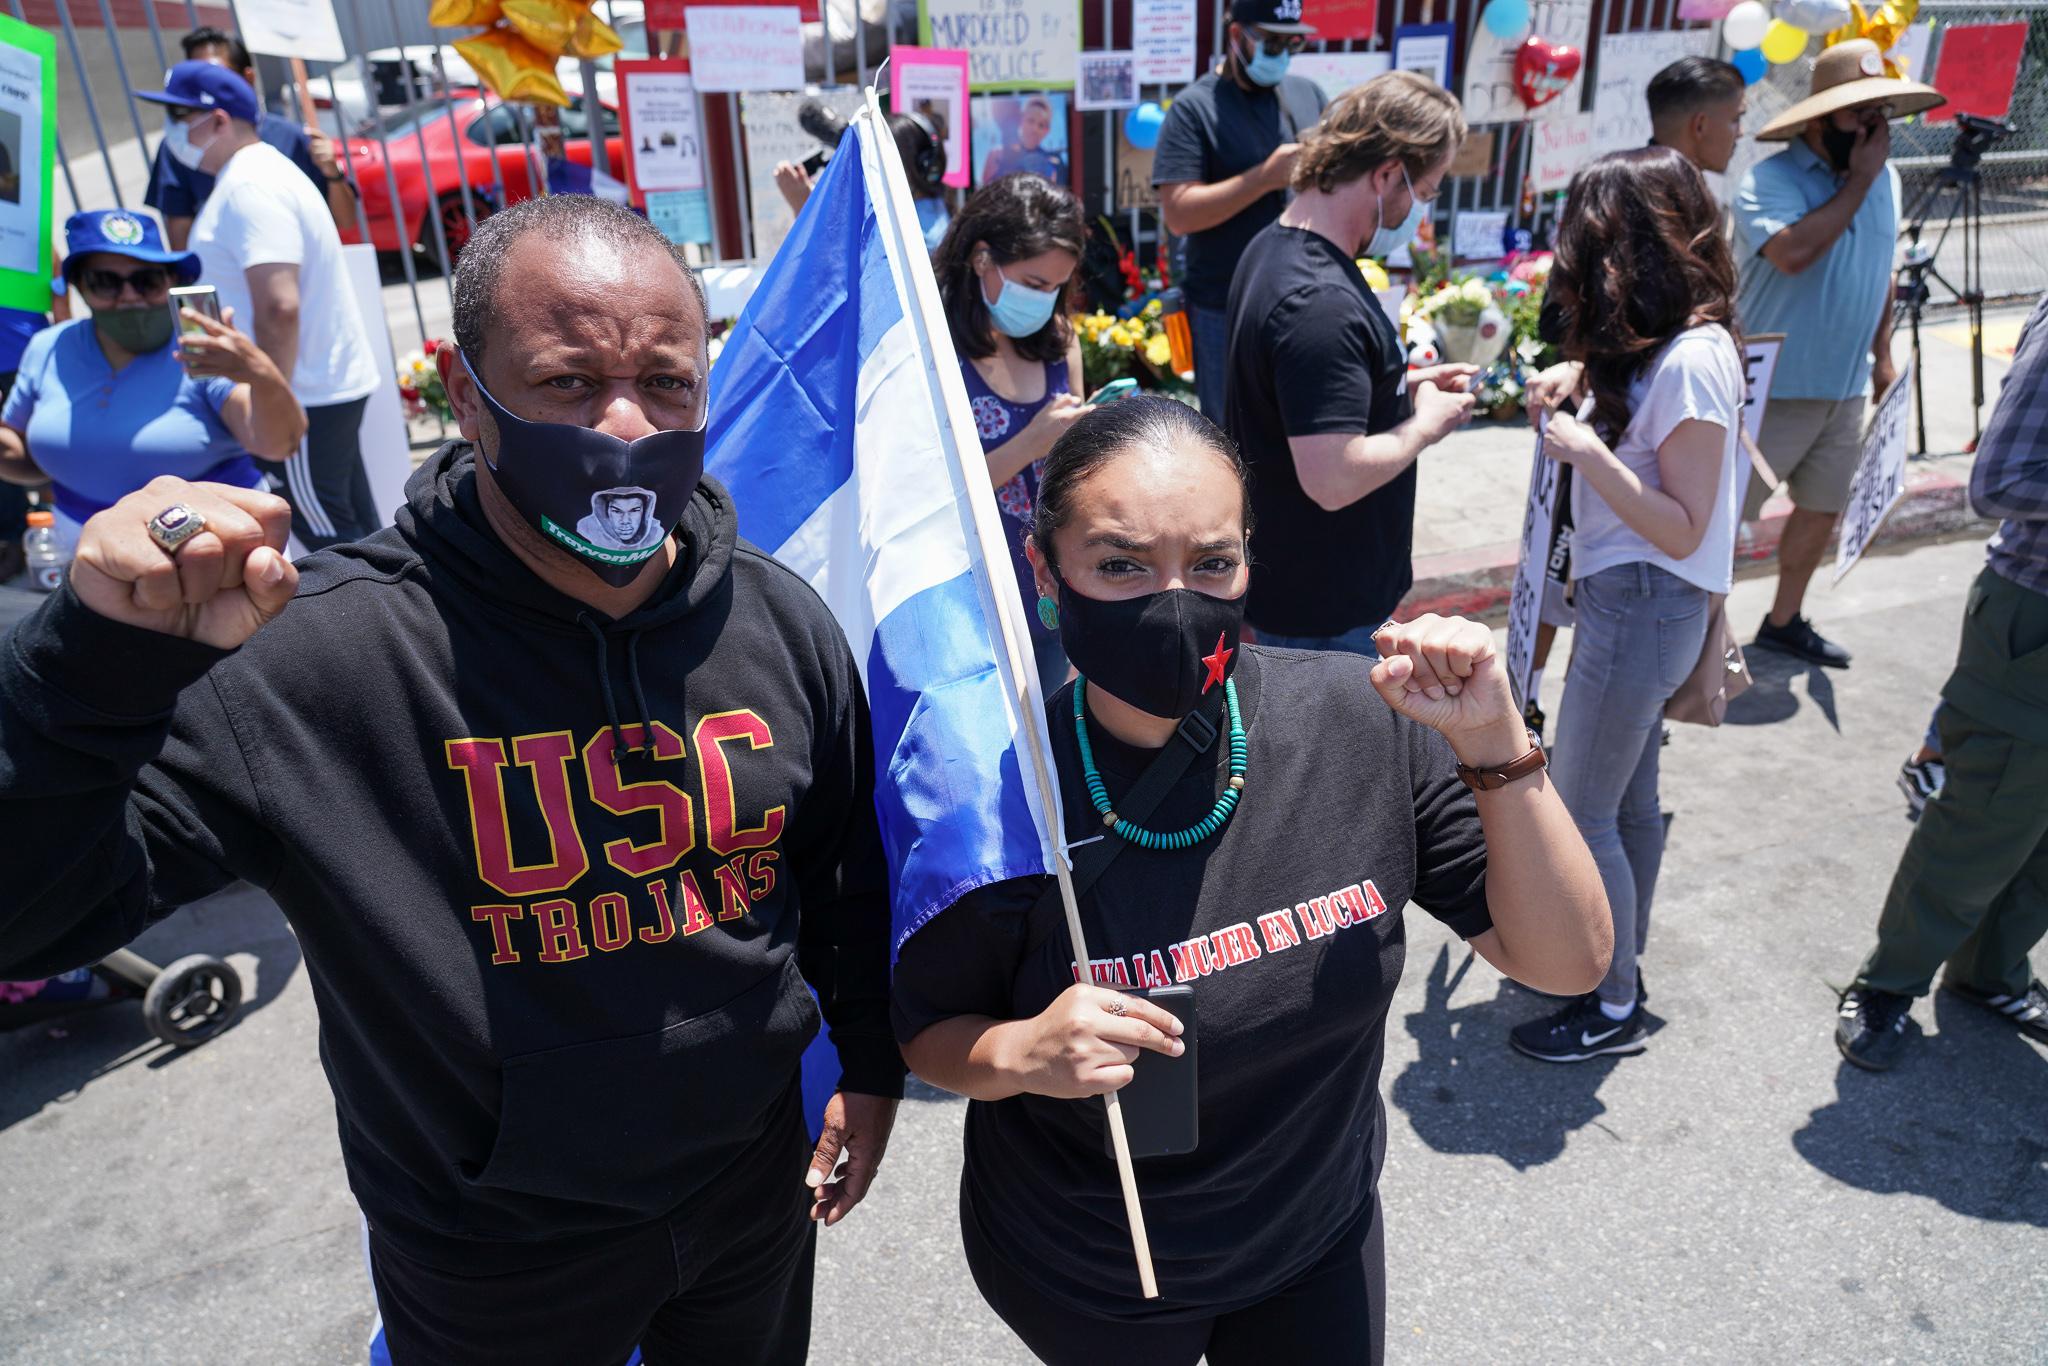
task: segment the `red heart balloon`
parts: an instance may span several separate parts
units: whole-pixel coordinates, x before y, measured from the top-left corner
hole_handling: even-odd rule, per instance
[[[1583,59],[1580,51],[1566,44],[1549,42],[1533,34],[1518,48],[1515,64],[1515,78],[1520,97],[1529,108],[1534,109],[1556,98],[1568,88],[1580,69]]]

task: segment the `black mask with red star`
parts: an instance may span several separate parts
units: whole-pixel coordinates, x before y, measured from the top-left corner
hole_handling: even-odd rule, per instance
[[[1245,599],[1223,599],[1181,587],[1123,600],[1107,601],[1083,596],[1061,581],[1059,603],[1061,641],[1069,659],[1088,682],[1147,714],[1175,720],[1194,711],[1229,678],[1237,659]]]

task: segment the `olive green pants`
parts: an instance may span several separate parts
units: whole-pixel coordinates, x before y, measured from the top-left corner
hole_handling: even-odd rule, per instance
[[[1904,995],[1923,995],[1944,962],[1949,980],[1989,992],[2022,994],[2032,979],[2027,954],[2048,930],[2048,596],[2027,590],[1986,569],[1971,588],[1956,669],[1945,686],[1938,721],[1947,773],[1943,789],[1927,805],[1903,853],[1879,921],[1877,946],[1858,972],[1857,984]]]

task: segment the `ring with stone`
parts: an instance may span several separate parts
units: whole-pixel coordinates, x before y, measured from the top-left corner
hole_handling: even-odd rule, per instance
[[[206,528],[206,519],[197,511],[182,503],[176,503],[164,509],[146,522],[146,528],[152,540],[168,555],[174,556],[181,546]]]
[[[1120,997],[1107,1004],[1105,1008],[1113,1015],[1121,1017],[1127,1013],[1127,1007],[1125,1001]]]

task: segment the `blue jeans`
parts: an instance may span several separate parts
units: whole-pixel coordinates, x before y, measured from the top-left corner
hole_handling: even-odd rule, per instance
[[[1657,793],[1664,705],[1696,667],[1705,637],[1709,594],[1659,567],[1637,561],[1599,571],[1575,584],[1576,623],[1568,675],[1558,715],[1549,768],[1558,792],[1597,863],[1614,920],[1615,940],[1611,968],[1597,990],[1602,1001],[1618,1007],[1633,1004],[1637,991],[1637,959],[1643,949],[1664,845],[1664,823]]]
[[[1263,631],[1256,632],[1256,644],[1273,648],[1348,652],[1377,661],[1381,657],[1373,638],[1378,625],[1357,627],[1335,636],[1285,636]]]
[[[1195,363],[1195,385],[1200,412],[1220,428],[1224,423],[1225,386],[1228,364],[1227,312],[1189,304],[1187,310],[1190,320]]]

